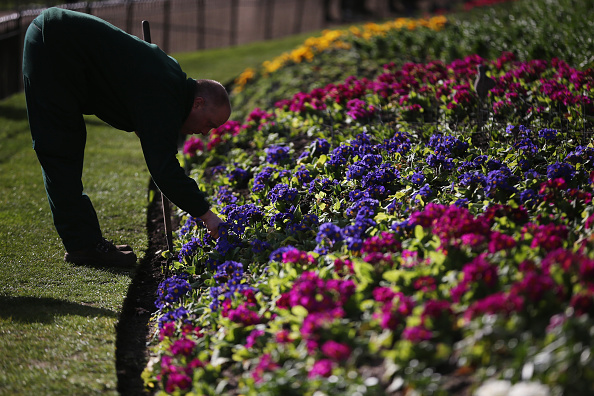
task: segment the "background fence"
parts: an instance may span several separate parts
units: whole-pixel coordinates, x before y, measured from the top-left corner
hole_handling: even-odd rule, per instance
[[[330,4],[330,17],[339,18],[341,14],[340,5],[342,1],[306,0],[116,0],[91,2],[71,3],[59,6],[66,8],[95,15],[136,36],[142,37],[141,20],[148,20],[151,24],[151,33],[152,41],[168,53],[182,52],[236,45],[317,30],[330,26],[323,4]],[[36,8],[16,11],[0,17],[0,100],[22,90],[21,62],[22,58],[22,44],[27,27],[44,8]],[[376,20],[391,17],[392,4],[390,0],[366,0],[367,18]]]

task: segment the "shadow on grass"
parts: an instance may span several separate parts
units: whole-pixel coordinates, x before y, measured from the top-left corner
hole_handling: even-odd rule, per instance
[[[22,106],[15,106],[5,103],[0,103],[0,117],[5,119],[14,120],[27,120],[27,115],[26,108]]]
[[[109,309],[93,307],[89,305],[51,298],[37,297],[22,297],[0,296],[0,317],[7,318],[23,323],[52,323],[57,316],[74,315],[88,317],[117,317],[118,313]]]
[[[156,194],[156,199],[151,199],[147,209],[147,223],[148,247],[130,284],[127,295],[124,301],[119,321],[116,327],[116,368],[118,379],[118,392],[122,395],[151,395],[152,393],[144,388],[144,383],[141,377],[143,371],[148,361],[149,353],[147,349],[147,343],[149,339],[149,322],[152,315],[156,310],[154,303],[159,282],[164,281],[164,276],[161,270],[166,261],[158,252],[166,246],[163,217],[162,204],[160,194]],[[148,189],[156,193],[155,186],[151,182]]]

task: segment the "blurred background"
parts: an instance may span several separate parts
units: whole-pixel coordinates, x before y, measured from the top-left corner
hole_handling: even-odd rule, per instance
[[[158,45],[167,53],[183,52],[238,45],[256,41],[271,39],[353,23],[378,22],[397,17],[417,17],[432,13],[442,13],[461,8],[472,1],[458,0],[108,0],[88,2],[77,2],[73,0],[0,0],[0,100],[22,90],[21,73],[22,42],[28,25],[45,7],[58,6],[95,15],[136,36],[142,37],[141,22],[146,19],[150,22],[152,42]]]

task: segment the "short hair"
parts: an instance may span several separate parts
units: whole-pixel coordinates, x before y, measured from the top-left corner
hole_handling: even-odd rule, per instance
[[[204,98],[207,103],[212,103],[215,107],[228,106],[230,109],[230,103],[228,94],[226,90],[223,85],[219,82],[214,80],[206,79],[196,79],[197,87],[195,97],[200,97]]]

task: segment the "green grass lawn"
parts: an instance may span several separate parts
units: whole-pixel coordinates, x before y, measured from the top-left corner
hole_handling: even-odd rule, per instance
[[[0,394],[21,395],[71,394],[79,395],[116,394],[115,349],[115,325],[133,273],[70,265],[63,261],[64,249],[54,228],[45,194],[40,168],[31,145],[24,95],[18,94],[0,102],[0,281],[3,285],[0,290]],[[115,130],[94,117],[87,117],[88,136],[83,179],[86,192],[94,202],[105,237],[116,242],[125,242],[132,245],[140,258],[147,246],[146,223],[147,188],[149,177],[136,135]],[[225,83],[231,80],[247,67],[254,67],[293,48],[314,32],[284,39],[229,48],[174,55],[188,75],[195,78],[211,78]]]

